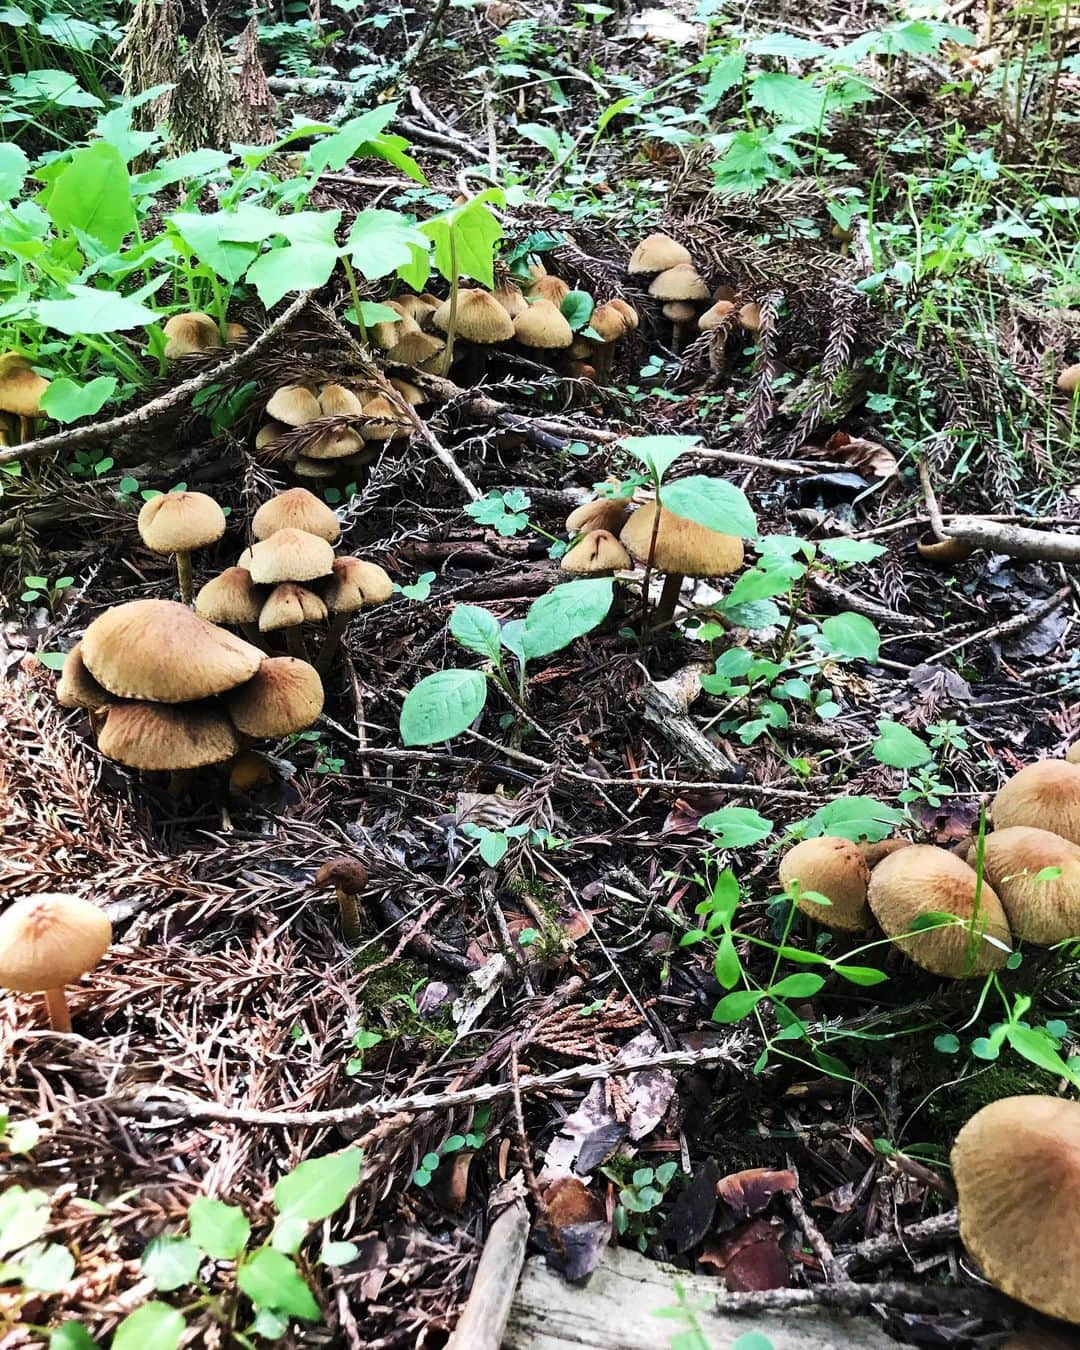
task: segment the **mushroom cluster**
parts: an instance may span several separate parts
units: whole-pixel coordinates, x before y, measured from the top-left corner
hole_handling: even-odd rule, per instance
[[[665,233],[648,234],[633,250],[627,269],[629,276],[643,280],[649,277],[648,293],[661,303],[661,312],[672,324],[671,348],[677,354],[681,353],[695,327],[700,332],[717,333],[722,339],[736,323],[752,336],[760,330],[760,309],[754,301],[738,305],[735,290],[724,284],[712,291],[697,269],[690,252],[684,245]],[[722,361],[723,341],[716,346],[716,359]]]
[[[283,633],[289,655],[303,661],[310,660],[303,626],[329,622],[329,629],[318,656],[317,667],[322,674],[328,672],[350,618],[362,608],[386,602],[393,593],[393,582],[380,565],[359,558],[335,557],[333,546],[340,537],[340,523],[332,509],[306,489],[299,486],[276,495],[259,507],[252,520],[253,544],[239,557],[238,562],[204,585],[195,598],[195,613],[210,623],[239,627],[252,641],[262,646],[271,634]]]
[[[967,839],[954,852],[897,838],[866,846],[828,837],[804,840],[786,853],[779,868],[780,883],[804,913],[828,927],[847,932],[865,932],[873,920],[914,962],[933,973],[950,978],[978,977],[1005,964],[1014,938],[1036,946],[1052,946],[1080,935],[1080,751],[1073,748],[1074,759],[1040,761],[1019,771],[995,796],[990,811],[993,828],[983,839],[980,872],[979,843]],[[959,923],[927,921],[929,915],[952,915]]]
[[[632,568],[635,561],[650,566],[666,577],[653,621],[658,628],[672,620],[685,577],[715,578],[738,571],[744,561],[743,540],[706,527],[651,501],[631,512],[629,500],[621,497],[599,497],[579,506],[566,519],[565,526],[573,541],[561,561],[561,569],[572,574],[603,574]]]
[[[338,381],[315,386],[293,384],[279,387],[266,404],[267,420],[257,433],[256,449],[271,448],[288,435],[287,462],[295,476],[311,480],[329,480],[343,471],[350,472],[372,460],[374,448],[409,435],[412,426],[404,411],[382,392],[360,392]],[[406,403],[415,404],[422,400],[421,392],[405,381],[393,381],[398,394]]]
[[[134,769],[178,773],[232,760],[248,740],[279,737],[308,728],[322,712],[324,689],[313,667],[292,657],[267,657],[259,648],[210,623],[185,606],[172,601],[148,599],[129,602],[105,611],[89,625],[81,641],[68,653],[56,694],[62,706],[88,710],[102,755]]]

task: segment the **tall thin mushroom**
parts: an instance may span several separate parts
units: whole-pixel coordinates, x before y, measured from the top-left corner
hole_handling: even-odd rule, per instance
[[[368,879],[367,869],[357,860],[344,855],[333,859],[322,865],[316,875],[315,882],[318,887],[333,886],[339,908],[343,940],[353,946],[360,940],[361,928],[357,897],[366,887]]]
[[[71,1032],[72,1026],[64,988],[97,965],[112,941],[112,929],[109,919],[100,908],[78,897],[66,894],[46,893],[16,900],[0,917],[0,986],[20,993],[43,993],[50,1024],[58,1032]]]

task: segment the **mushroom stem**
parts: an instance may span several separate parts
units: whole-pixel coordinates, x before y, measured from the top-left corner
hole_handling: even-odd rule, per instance
[[[449,373],[454,357],[454,345],[457,329],[457,319],[459,284],[459,278],[457,260],[457,244],[455,228],[451,223],[448,234],[451,273],[449,303],[449,317],[445,340],[445,347],[442,355],[440,373],[445,376]]]
[[[610,382],[615,343],[605,343],[596,348],[592,354],[594,368],[596,372],[596,384]]]
[[[678,602],[684,577],[681,573],[671,572],[666,575],[658,604],[653,616],[653,628],[660,628],[669,625],[673,620],[676,606]]]
[[[89,722],[95,741],[99,738],[100,734],[105,722],[105,709],[87,709]]]
[[[252,622],[241,622],[240,627],[246,638],[254,645],[264,652],[269,650],[266,643],[264,636],[260,631],[256,623]]]
[[[672,337],[672,350],[676,355],[680,355],[686,343],[686,338],[687,324],[683,321],[677,320],[673,322]]]
[[[44,1000],[49,1019],[50,1025],[55,1032],[68,1033],[72,1032],[72,1025],[64,989],[60,987],[44,991]]]
[[[316,665],[316,669],[321,676],[325,676],[328,672],[340,645],[341,639],[347,627],[351,614],[343,612],[338,612],[334,616],[319,654]]]
[[[344,941],[351,945],[358,943],[361,936],[361,930],[359,912],[356,896],[347,892],[342,887],[336,887],[336,896],[339,906],[342,934]]]
[[[181,600],[184,604],[190,604],[192,599],[192,571],[190,551],[179,551],[175,556],[180,596]]]
[[[289,654],[310,664],[310,658],[302,630],[298,625],[286,629],[286,641]]]
[[[167,792],[171,797],[178,798],[182,796],[188,791],[194,776],[192,770],[188,769],[170,771],[167,786]]]

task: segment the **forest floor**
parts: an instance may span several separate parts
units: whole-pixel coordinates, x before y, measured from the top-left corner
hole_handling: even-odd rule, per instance
[[[976,40],[870,58],[877,95],[832,128],[824,157],[787,172],[775,145],[762,151],[777,176],[740,195],[716,192],[718,106],[701,96],[710,74],[684,75],[718,20],[665,9],[688,32],[659,34],[571,3],[526,14],[509,2],[451,9],[395,89],[430,196],[383,164],[326,175],[316,209],[449,203],[462,188],[517,182],[500,214],[503,264],[534,254],[575,289],[630,300],[643,315],[604,387],[505,352],[489,357],[482,377],[420,408],[427,435],[392,443],[338,502],[346,546],[412,589],[352,623],[316,730],[274,748],[275,782],[228,804],[212,776],[181,798],[99,756],[83,715],[56,707],[54,672],[31,654],[68,649],[98,612],[123,600],[174,594],[169,561],[142,548],[120,474],[163,490],[182,480],[232,508],[229,533],[195,561],[201,578],[236,560],[255,506],[293,481],[279,458],[252,448],[265,401],[279,384],[349,378],[365,363],[339,317],[349,296],[332,282],[221,382],[250,400],[234,424],[217,430],[187,403],[108,443],[115,466],[89,477],[65,454],[29,460],[6,486],[0,557],[7,593],[0,691],[1,892],[75,891],[108,906],[116,941],[93,975],[70,992],[76,1035],[51,1035],[31,998],[0,999],[0,1092],[11,1123],[34,1120],[41,1136],[3,1161],[11,1176],[49,1195],[47,1237],[77,1254],[76,1277],[23,1306],[10,1346],[71,1318],[100,1339],[152,1293],[139,1257],[152,1237],[180,1230],[196,1196],[222,1196],[268,1231],[271,1184],[303,1160],[356,1144],[366,1155],[360,1184],[331,1226],[357,1252],[337,1271],[307,1263],[322,1317],[283,1343],[381,1347],[443,1344],[461,1312],[490,1223],[492,1195],[526,1163],[535,1242],[582,1276],[608,1237],[740,1290],[886,1280],[926,1290],[927,1305],[873,1306],[884,1328],[909,1345],[992,1346],[1025,1317],[992,1297],[957,1240],[947,1154],[957,1130],[981,1105],[1014,1092],[1056,1091],[1057,1079],[1011,1051],[980,1059],[977,1040],[1010,1017],[1051,1025],[1068,1056],[1080,962],[1032,951],[994,987],[935,979],[883,945],[856,958],[884,977],[870,985],[837,977],[722,1022],[712,1012],[731,990],[711,939],[683,941],[734,875],[739,988],[759,992],[803,967],[758,944],[786,935],[775,870],[785,845],[852,797],[883,828],[948,846],[977,828],[980,806],[1023,764],[1064,751],[1080,729],[1080,587],[1064,563],[985,550],[943,565],[916,552],[934,500],[941,511],[1069,533],[1080,520],[1072,407],[1051,386],[1080,348],[1076,255],[1077,115],[1059,112],[1052,154],[1041,129],[1046,84],[1007,122],[991,56],[1012,40],[1004,17],[988,38],[981,7],[957,7]],[[452,743],[410,749],[397,731],[402,700],[424,675],[476,662],[447,635],[452,607],[465,601],[511,621],[560,579],[548,546],[594,485],[637,468],[619,441],[627,435],[693,434],[678,471],[727,476],[750,498],[762,533],[869,541],[884,549],[872,562],[814,569],[766,615],[710,644],[690,625],[638,641],[639,586],[603,627],[527,669],[525,712],[491,696],[482,722]],[[658,305],[625,269],[631,247],[653,228],[676,236],[709,282],[763,307],[757,341],[732,328],[719,370],[705,338],[676,354]],[[379,58],[423,30],[424,12],[376,26],[363,4],[327,20],[340,36],[300,66],[281,35],[266,39],[279,122],[333,111],[338,87],[302,84],[309,74],[349,79],[354,38]],[[810,696],[775,716],[775,691],[710,695],[657,715],[654,687],[736,645],[773,655],[791,619]],[[896,21],[894,14],[816,2],[744,18],[745,31],[835,46]],[[362,944],[350,952],[315,872],[343,851],[368,867]],[[840,612],[870,619],[882,641],[873,661],[814,656],[809,637]],[[591,141],[598,117],[618,96],[669,82],[661,97],[639,97],[610,138]],[[932,750],[906,769],[875,752],[894,723]],[[790,944],[840,959],[864,944],[795,925]],[[26,575],[76,578],[54,605],[16,599]],[[231,1343],[209,1302],[189,1313],[198,1344]],[[267,314],[251,299],[237,313],[256,335],[288,310],[292,296]],[[217,356],[193,359],[132,406],[202,372]],[[657,1066],[589,1079],[623,1052]],[[503,499],[478,520],[461,483]],[[557,127],[551,149],[510,123]],[[721,581],[684,597],[699,608],[715,604]],[[856,209],[842,239],[829,205]],[[580,1194],[554,1182],[576,1164]]]

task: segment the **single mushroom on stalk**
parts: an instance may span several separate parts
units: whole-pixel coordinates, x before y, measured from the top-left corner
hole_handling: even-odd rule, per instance
[[[200,492],[179,491],[158,495],[145,502],[138,515],[137,527],[144,544],[155,553],[174,555],[181,599],[185,604],[190,603],[192,596],[191,552],[215,542],[224,535],[227,522],[221,507],[209,496]]]
[[[613,358],[616,345],[637,326],[635,312],[630,310],[634,317],[632,322],[626,311],[631,308],[620,301],[612,300],[596,307],[593,311],[588,325],[598,336],[599,342],[591,343],[593,360],[599,381],[610,379]]]
[[[306,661],[287,656],[266,658],[253,678],[230,692],[225,700],[229,714],[237,730],[243,735],[253,738],[277,738],[304,730],[312,725],[322,713],[324,697],[322,682],[314,668]]]
[[[648,275],[665,271],[677,266],[692,264],[692,257],[688,250],[669,235],[657,232],[649,235],[638,243],[631,255],[627,270],[630,275]]]
[[[364,608],[384,603],[393,595],[393,581],[381,566],[368,561],[349,557],[334,560],[331,579],[324,590],[327,610],[333,616],[330,627],[317,661],[317,668],[322,676],[328,672],[339,647],[341,639],[353,615]]]
[[[312,493],[303,488],[297,487],[277,494],[259,507],[252,520],[252,533],[255,539],[260,541],[285,528],[297,529],[320,537],[332,544],[338,540],[341,532],[340,521],[332,509]]]
[[[1080,362],[1064,368],[1059,374],[1056,381],[1057,390],[1075,398],[1080,392]]]
[[[271,633],[284,630],[289,653],[293,657],[306,661],[310,660],[301,627],[309,623],[321,623],[327,619],[327,608],[320,596],[306,587],[294,582],[281,582],[273,589],[263,605],[259,617],[259,629],[261,633]]]
[[[30,361],[16,352],[8,351],[0,355],[0,414],[7,413],[17,420],[17,440],[24,441],[29,438],[31,421],[44,415],[41,405],[41,399],[51,383],[33,371]]]
[[[163,324],[163,331],[167,340],[164,350],[166,361],[219,348],[223,345],[217,321],[204,312],[192,311],[173,315]]]
[[[235,565],[226,569],[201,587],[194,600],[194,608],[197,615],[213,624],[239,627],[248,639],[257,646],[263,646],[258,624],[263,598],[247,570]]]
[[[368,879],[367,869],[357,860],[344,855],[330,860],[319,868],[315,880],[316,887],[333,886],[339,909],[343,941],[354,946],[361,938],[361,925],[357,898],[365,889]]]
[[[629,499],[624,497],[596,497],[574,509],[565,519],[565,529],[571,536],[582,535],[595,530],[606,530],[614,534],[620,532],[628,519],[630,508]]]
[[[743,565],[744,547],[741,539],[711,529],[672,512],[653,501],[637,509],[630,517],[619,537],[635,559],[666,574],[653,625],[660,627],[672,622],[685,575],[709,578],[732,574]]]
[[[706,301],[711,297],[707,286],[692,264],[687,263],[678,265],[660,273],[649,286],[649,293],[655,298],[664,302],[663,311],[673,324],[672,349],[676,354],[680,353],[685,342],[685,336],[698,311],[692,302]]]
[[[574,335],[569,323],[558,307],[549,301],[541,299],[532,303],[515,319],[513,327],[515,340],[524,346],[538,350],[560,350],[572,346]]]
[[[1036,945],[1048,946],[1080,936],[1080,847],[1047,830],[1033,827],[1013,826],[992,831],[983,841],[983,873],[999,896],[1013,933],[1020,939]],[[979,848],[973,843],[968,852],[968,864],[975,866]]]
[[[318,400],[312,390],[303,385],[290,385],[281,387],[274,392],[266,406],[266,413],[268,417],[291,428],[299,428],[323,416]]]
[[[412,424],[401,410],[389,398],[382,394],[377,394],[363,404],[363,420],[361,427],[364,440],[370,442],[378,442],[394,440],[410,434],[413,429]]]
[[[614,535],[605,529],[599,528],[585,533],[560,559],[560,570],[572,575],[604,575],[631,568],[633,564],[630,554]]]
[[[46,893],[18,899],[0,917],[0,986],[19,993],[43,993],[51,1027],[58,1032],[71,1032],[72,1026],[64,986],[73,983],[97,965],[113,940],[110,919],[96,906],[74,895]]]
[[[871,926],[872,918],[867,899],[867,891],[871,873],[860,846],[846,839],[837,837],[819,837],[804,840],[789,850],[780,861],[779,880],[785,891],[795,887],[795,902],[799,910],[821,925],[841,932],[864,932]]]
[[[433,316],[434,327],[446,335],[447,346],[444,357],[447,368],[453,359],[453,342],[457,338],[474,345],[469,353],[467,365],[467,378],[476,379],[483,373],[483,357],[477,348],[510,342],[514,336],[513,322],[508,312],[492,294],[480,289],[462,289],[456,293],[456,308],[453,295],[439,307]]]
[[[546,275],[535,281],[529,289],[528,295],[529,301],[534,302],[541,300],[549,301],[557,307],[561,306],[562,302],[570,292],[570,287],[563,279],[550,275]]]
[[[292,527],[284,527],[256,543],[242,554],[237,565],[247,569],[255,583],[275,586],[282,582],[304,582],[330,575],[334,560],[333,548],[327,540],[317,535]]]

